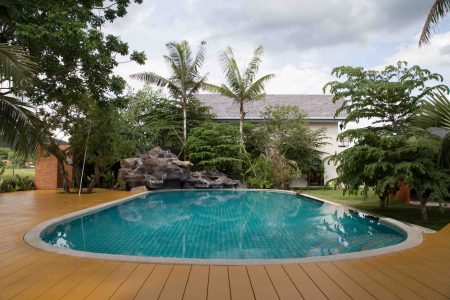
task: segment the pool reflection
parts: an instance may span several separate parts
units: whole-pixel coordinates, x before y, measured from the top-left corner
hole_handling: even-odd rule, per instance
[[[406,239],[403,235],[384,225],[374,218],[361,213],[346,210],[340,207],[288,194],[270,192],[219,190],[212,191],[164,192],[137,199],[49,228],[42,236],[43,240],[55,246],[93,252],[130,255],[169,257],[241,259],[274,258],[287,258],[330,255],[377,248],[398,243]]]

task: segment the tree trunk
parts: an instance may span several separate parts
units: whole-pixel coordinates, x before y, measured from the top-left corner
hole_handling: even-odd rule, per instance
[[[80,188],[81,176],[81,171],[77,163],[74,163],[73,166],[73,173],[75,177],[75,181],[76,187],[77,192],[79,192]]]
[[[100,167],[99,169],[98,163],[96,163],[94,168],[95,172],[94,171],[94,176],[91,181],[88,187],[87,193],[92,193],[94,188],[98,184],[100,176],[101,176]]]
[[[421,211],[422,221],[426,223],[428,223],[429,222],[427,214],[427,206],[426,208],[427,199],[423,197],[421,193],[416,190],[417,195],[418,199],[420,202],[421,207]]]
[[[240,143],[243,147],[244,144],[243,129],[244,120],[245,116],[244,107],[244,103],[242,100],[240,103],[240,129]]]
[[[183,121],[183,159],[186,160],[186,152],[187,134],[187,106],[186,99],[184,98],[182,98],[182,103]]]
[[[387,209],[386,208],[386,195],[384,192],[382,195],[378,195],[379,197],[380,202],[380,206],[379,206],[381,210]]]
[[[63,188],[65,193],[70,193],[68,178],[67,172],[65,170],[64,164],[64,160],[58,159],[57,158],[61,176],[62,174],[63,182]]]

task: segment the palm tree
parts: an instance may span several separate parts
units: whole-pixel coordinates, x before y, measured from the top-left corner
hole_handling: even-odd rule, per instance
[[[431,30],[432,26],[437,24],[442,18],[446,16],[446,15],[450,9],[450,0],[436,0],[431,8],[429,12],[422,31],[419,41],[419,46],[429,43],[431,36]]]
[[[422,103],[418,114],[414,120],[414,125],[429,130],[441,139],[441,148],[439,152],[439,164],[443,167],[450,167],[450,101],[447,96],[440,92],[439,94],[435,94],[429,98],[427,102]]]
[[[21,101],[15,96],[22,88],[29,86],[36,77],[36,73],[37,65],[32,61],[30,57],[21,47],[0,43],[0,85],[1,89],[0,96],[0,114],[1,118],[0,127],[0,141],[4,142],[9,145],[17,151],[23,153],[30,153],[34,151],[40,137],[39,132],[39,125],[40,121],[31,110],[32,107],[28,104]]]
[[[169,42],[166,46],[169,54],[164,56],[169,68],[170,74],[170,78],[165,78],[152,72],[139,73],[131,75],[131,78],[140,80],[150,84],[155,84],[161,87],[167,87],[173,98],[181,100],[182,104],[183,120],[183,131],[184,145],[186,145],[187,135],[187,101],[193,98],[196,93],[201,89],[206,81],[207,74],[203,76],[199,75],[199,71],[204,62],[206,50],[204,41],[202,41],[197,54],[193,57],[190,45],[185,39],[179,43],[175,42]]]
[[[209,84],[205,84],[204,88],[209,91],[219,93],[234,100],[240,107],[240,142],[242,146],[244,144],[243,135],[243,123],[245,118],[244,103],[265,99],[266,94],[264,88],[264,84],[269,80],[274,77],[274,74],[269,74],[265,75],[260,78],[255,80],[256,75],[258,72],[262,59],[263,50],[262,46],[258,46],[255,50],[252,58],[242,74],[239,69],[233,52],[232,48],[228,47],[220,56],[220,63],[226,78],[227,84],[223,84],[220,86]]]

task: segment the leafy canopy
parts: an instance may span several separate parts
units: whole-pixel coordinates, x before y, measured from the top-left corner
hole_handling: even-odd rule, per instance
[[[385,130],[398,133],[405,129],[417,111],[420,104],[426,97],[438,92],[448,93],[449,89],[445,84],[429,85],[435,82],[443,82],[442,76],[416,66],[408,67],[407,62],[398,62],[398,64],[386,66],[382,71],[369,70],[359,67],[342,66],[333,69],[332,74],[342,81],[331,81],[324,86],[323,91],[333,93],[333,102],[342,104],[337,110],[335,116],[343,112],[348,114],[343,122],[344,126],[351,122],[357,123],[363,119],[372,119],[373,126],[369,126],[368,130]],[[347,131],[346,137],[356,138],[358,131]]]
[[[427,97],[431,97],[437,93],[448,93],[448,88],[443,84],[431,85],[434,81],[442,81],[442,76],[416,66],[408,68],[406,63],[400,62],[395,66],[388,66],[382,71],[366,70],[362,68],[340,67],[334,69],[333,73],[344,81],[333,81],[325,85],[324,92],[328,89],[334,94],[333,101],[342,103],[336,114],[344,111],[349,113],[343,123],[357,122],[364,118],[372,119],[374,126],[363,128],[347,130],[339,135],[340,139],[346,137],[354,141],[355,145],[333,156],[331,160],[339,164],[337,168],[338,177],[337,182],[345,186],[344,192],[357,192],[360,186],[364,186],[364,194],[372,187],[380,199],[380,204],[383,208],[388,195],[394,192],[398,181],[402,180],[415,190],[421,200],[425,203],[429,199],[437,199],[433,195],[444,195],[447,188],[448,170],[443,169],[437,164],[440,140],[432,136],[429,132],[416,130],[411,126]],[[422,216],[426,219],[426,213]]]
[[[239,132],[237,127],[231,124],[225,123],[217,123],[209,121],[203,123],[192,130],[187,142],[189,152],[188,157],[194,164],[197,169],[205,169],[219,171],[231,176],[238,176],[240,171],[242,162],[241,155],[241,147],[239,143]]]

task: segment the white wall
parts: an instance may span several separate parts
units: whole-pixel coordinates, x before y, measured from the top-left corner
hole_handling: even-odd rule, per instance
[[[311,129],[316,130],[320,128],[325,128],[327,132],[326,133],[327,137],[329,137],[328,141],[329,145],[326,145],[322,150],[327,154],[323,156],[325,157],[340,152],[346,149],[345,147],[338,147],[339,143],[337,140],[337,136],[339,132],[339,127],[337,122],[311,122],[309,125]],[[325,162],[324,167],[325,167],[324,174],[324,181],[325,183],[331,179],[338,177],[336,171],[336,166],[332,163]]]

